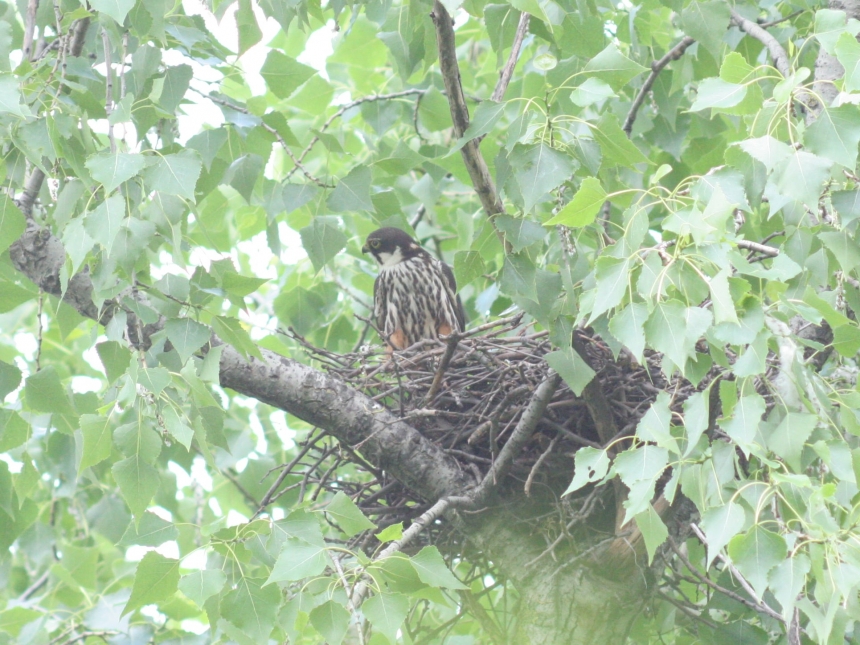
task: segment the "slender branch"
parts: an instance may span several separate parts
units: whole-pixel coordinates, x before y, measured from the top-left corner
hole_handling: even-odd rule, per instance
[[[33,60],[33,44],[35,35],[36,23],[36,16],[39,4],[39,0],[29,0],[27,5],[26,20],[22,50],[24,60]]]
[[[515,428],[481,483],[471,496],[475,505],[480,505],[486,500],[495,488],[503,479],[512,465],[513,461],[533,434],[536,427],[561,381],[560,376],[551,369],[547,376],[537,388],[531,400],[523,412],[521,417]]]
[[[759,252],[771,257],[777,257],[780,253],[779,249],[755,242],[744,240],[738,240],[736,243],[738,247],[753,251]]]
[[[718,552],[717,557],[729,570],[752,600],[745,598],[741,595],[721,587],[699,572],[674,543],[670,541],[670,546],[696,578],[728,597],[772,618],[788,626],[788,623],[783,616],[774,610],[770,606],[758,599],[758,595],[748,582],[727,558]],[[693,532],[704,545],[708,545],[706,537],[695,523],[691,523],[690,526]]]
[[[777,40],[760,25],[745,18],[732,8],[731,13],[732,22],[747,34],[764,44],[768,50],[775,66],[782,75],[787,78],[792,74],[790,59],[787,52]],[[799,90],[797,94],[798,100],[805,109],[814,104],[814,100],[806,90]]]
[[[495,102],[501,102],[511,79],[518,60],[523,41],[526,33],[527,33],[530,20],[530,14],[523,12],[520,17],[508,61],[500,73],[500,78],[490,99]]]
[[[633,125],[638,114],[638,111],[661,71],[671,62],[680,58],[691,45],[695,43],[694,39],[687,36],[682,39],[678,44],[666,53],[663,57],[656,61],[652,62],[651,68],[651,72],[635,98],[628,113],[623,126],[623,131],[630,137]]]
[[[550,443],[545,450],[536,461],[530,471],[524,486],[524,491],[527,497],[531,497],[531,489],[535,475],[536,475],[542,465],[553,451],[558,441],[562,435],[560,432]]]
[[[458,345],[461,335],[455,332],[451,334],[447,340],[447,346],[446,351],[440,362],[430,388],[425,398],[425,404],[429,404],[433,400],[440,388],[444,374],[448,367]]]
[[[102,37],[106,70],[106,86],[105,109],[108,122],[108,135],[111,153],[116,153],[116,143],[114,135],[113,126],[110,121],[113,110],[113,73],[111,55],[111,45],[109,36],[107,30],[102,28]]]
[[[461,138],[469,126],[469,114],[461,84],[452,19],[448,12],[439,0],[435,0],[431,16],[435,25],[440,68],[448,98],[455,136]],[[479,141],[473,139],[464,145],[460,151],[475,190],[488,217],[492,221],[497,214],[504,213],[504,209],[486,163],[480,151]],[[507,251],[511,249],[502,232],[496,229],[497,235]]]
[[[463,498],[445,497],[440,499],[429,509],[413,521],[409,528],[404,531],[401,538],[390,543],[374,560],[381,560],[387,558],[400,551],[419,535],[424,529],[444,514],[451,505],[463,501]],[[362,581],[355,588],[350,600],[356,608],[360,606],[368,590],[368,584]]]

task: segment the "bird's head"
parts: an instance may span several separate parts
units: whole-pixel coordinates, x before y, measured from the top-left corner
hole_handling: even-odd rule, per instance
[[[421,247],[406,233],[398,228],[386,227],[377,230],[369,235],[365,244],[362,248],[362,253],[370,253],[381,267],[386,268],[393,266],[404,260],[414,256],[421,252]]]

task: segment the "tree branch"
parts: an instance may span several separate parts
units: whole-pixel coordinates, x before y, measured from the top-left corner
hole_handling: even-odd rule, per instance
[[[651,72],[635,98],[628,113],[623,126],[623,131],[630,137],[633,125],[638,114],[638,111],[661,71],[671,62],[680,58],[691,45],[695,43],[694,39],[687,36],[682,39],[679,43],[665,54],[662,58],[657,61],[652,62],[651,68]]]
[[[504,478],[512,465],[513,461],[533,434],[536,427],[561,381],[560,376],[551,369],[543,382],[539,385],[511,435],[476,491],[471,495],[475,505],[480,505],[486,501],[497,486]]]
[[[517,63],[524,38],[528,30],[530,19],[530,14],[523,12],[520,17],[508,61],[500,73],[500,78],[490,99],[495,102],[500,102],[503,98]]]
[[[743,31],[763,44],[768,49],[775,66],[786,79],[792,74],[790,60],[786,51],[773,35],[769,33],[758,24],[745,18],[732,8],[731,13],[732,22]],[[805,109],[814,102],[806,90],[798,90],[797,99]]]
[[[461,84],[452,18],[439,0],[435,0],[431,16],[435,25],[440,68],[448,98],[455,136],[461,138],[469,126],[469,114]],[[475,190],[488,217],[492,220],[496,214],[504,213],[504,209],[486,163],[480,151],[479,142],[474,138],[461,148],[461,154]],[[506,251],[510,250],[510,246],[501,232],[495,229],[499,238],[505,246]]]

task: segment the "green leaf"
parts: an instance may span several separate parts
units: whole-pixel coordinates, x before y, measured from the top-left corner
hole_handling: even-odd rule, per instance
[[[379,593],[366,600],[361,606],[361,610],[376,630],[386,636],[391,644],[396,642],[396,635],[402,624],[409,610],[409,601],[403,594]]]
[[[6,452],[23,444],[28,438],[30,429],[30,425],[21,418],[21,416],[14,412],[0,409],[0,452]]]
[[[351,616],[349,612],[339,604],[333,601],[329,600],[311,610],[309,615],[310,621],[314,628],[324,637],[325,641],[328,645],[340,645],[348,630]]]
[[[768,577],[769,581],[768,586],[781,606],[783,616],[788,619],[793,616],[795,603],[805,588],[808,574],[811,568],[811,563],[808,557],[802,553],[796,553],[791,557],[785,560],[772,569]]]
[[[591,125],[593,136],[600,146],[603,157],[600,167],[608,167],[619,166],[632,168],[637,163],[649,162],[639,148],[630,141],[620,126],[617,117],[607,112],[596,125]]]
[[[112,473],[122,495],[132,513],[138,518],[142,516],[153,497],[159,486],[159,476],[158,471],[139,456],[135,455],[115,463],[112,468]]]
[[[135,545],[156,547],[167,541],[178,539],[179,531],[174,524],[163,519],[154,513],[147,511],[143,515],[137,525],[130,523],[118,546],[131,546]]]
[[[0,253],[2,253],[21,237],[26,227],[26,221],[24,216],[13,200],[11,195],[4,191],[0,196]],[[0,96],[2,96],[2,87],[0,87]]]
[[[252,356],[262,360],[262,355],[258,347],[251,339],[248,333],[237,319],[231,317],[221,316],[215,316],[212,320],[212,327],[215,334],[224,341],[236,349],[245,358]]]
[[[666,467],[668,460],[668,450],[648,444],[644,444],[637,447],[629,449],[617,455],[613,465],[613,469],[627,486],[632,488],[637,482],[655,482]]]
[[[767,447],[778,456],[785,460],[794,472],[802,472],[801,455],[804,444],[811,435],[818,422],[818,417],[812,414],[804,413],[788,412],[773,431],[766,437]]]
[[[176,592],[179,579],[179,560],[167,558],[155,551],[148,551],[138,565],[133,582],[131,594],[122,612],[123,616],[145,605],[152,604],[170,597]]]
[[[188,318],[169,319],[165,324],[165,331],[169,340],[178,353],[183,364],[198,350],[210,340],[211,334],[210,328]]]
[[[275,585],[266,587],[262,582],[262,578],[241,577],[233,590],[223,596],[220,602],[220,610],[221,616],[238,628],[254,642],[263,643],[267,642],[274,625],[280,603],[282,598],[280,589]]]
[[[609,331],[631,352],[638,362],[642,363],[645,344],[644,324],[648,317],[649,313],[647,305],[640,303],[630,303],[619,312],[613,316],[609,323]]]
[[[499,103],[492,101],[483,101],[478,106],[472,116],[468,127],[461,138],[459,138],[449,153],[449,155],[459,150],[467,143],[475,138],[482,137],[489,133],[500,119],[508,105],[504,102]]]
[[[107,153],[100,153],[89,157],[85,164],[94,179],[103,185],[106,192],[110,193],[122,183],[139,174],[146,164],[146,158],[140,154],[118,153],[113,154]]]
[[[301,229],[300,232],[302,243],[317,273],[347,245],[347,238],[339,227],[339,218],[332,216],[318,216],[313,218],[311,224]]]
[[[698,41],[716,57],[718,56],[722,47],[723,37],[729,25],[730,17],[730,6],[721,0],[713,0],[706,2],[694,0],[681,13],[680,21],[681,27],[686,34]]]
[[[795,150],[779,166],[774,172],[774,177],[777,187],[781,194],[801,202],[816,209],[824,181],[829,178],[832,161],[823,158],[802,150]]]
[[[476,278],[484,274],[486,269],[483,259],[478,251],[459,251],[455,254],[454,267],[454,272],[457,285],[461,288]]]
[[[847,20],[846,12],[842,10],[824,8],[815,11],[814,32],[822,47],[829,55],[835,55],[835,47],[840,34],[847,33],[855,37],[860,30],[860,22],[855,19]]]
[[[261,156],[256,154],[247,154],[241,156],[232,163],[225,172],[222,181],[226,184],[232,187],[250,204],[252,201],[253,193],[258,181],[263,174],[265,162]]]
[[[109,255],[126,214],[126,201],[122,195],[117,194],[110,197],[98,205],[95,209],[84,214],[84,226],[85,230],[92,240],[99,243]]]
[[[612,43],[588,62],[584,69],[589,78],[596,78],[605,82],[615,90],[619,90],[635,77],[647,71],[647,68],[635,62],[620,52],[616,44]]]
[[[131,353],[129,349],[116,341],[105,341],[96,345],[96,350],[104,368],[109,383],[113,383],[118,378],[125,373],[129,366],[129,362],[131,359]]]
[[[400,540],[403,535],[403,522],[398,522],[387,527],[379,532],[375,536],[380,542],[385,543]]]
[[[501,291],[506,294],[516,296],[522,296],[528,298],[534,298],[537,291],[536,280],[536,270],[530,259],[522,255],[506,255],[499,284]]]
[[[349,497],[344,492],[339,491],[325,509],[335,522],[349,538],[363,531],[377,529],[376,525],[368,519]]]
[[[82,455],[78,470],[79,474],[88,468],[99,463],[110,456],[112,445],[112,425],[109,418],[97,415],[85,414],[80,417],[80,424],[83,440]]]
[[[608,197],[599,180],[592,176],[584,179],[574,197],[552,218],[544,225],[562,225],[570,227],[581,227],[593,223]]]
[[[709,400],[708,391],[703,392],[697,392],[693,394],[684,401],[684,426],[687,437],[687,444],[683,456],[686,457],[694,450],[700,438],[708,427],[710,418],[709,413],[710,404]]]
[[[48,366],[26,378],[24,389],[24,398],[28,409],[38,412],[56,413],[65,415],[78,416],[70,401],[68,396],[53,365]]]
[[[300,538],[294,537],[289,537],[285,539],[278,558],[265,584],[268,585],[274,582],[293,581],[321,574],[331,562],[324,545],[312,544]]]
[[[668,300],[657,304],[645,325],[646,338],[654,349],[664,354],[682,371],[688,359],[695,356],[695,346],[699,339],[711,325],[712,319],[710,311],[695,307],[685,307],[677,300]]]
[[[606,474],[610,465],[610,461],[606,451],[587,446],[577,450],[574,457],[575,463],[575,471],[574,476],[563,495],[574,492],[589,483],[601,480]]]
[[[720,419],[719,425],[738,445],[743,451],[748,452],[757,433],[762,416],[765,411],[765,402],[759,394],[752,394],[743,397],[739,400],[733,411],[733,415],[728,419]]]
[[[338,184],[327,200],[327,206],[334,212],[350,212],[362,211],[374,212],[374,207],[370,194],[370,187],[372,183],[372,176],[370,168],[362,165],[356,167],[340,180]]]
[[[135,0],[92,0],[90,3],[93,9],[106,14],[115,20],[117,24],[121,27],[125,21],[127,15],[135,5]]]
[[[22,371],[16,366],[0,360],[0,403],[2,403],[3,399],[20,385],[22,377]]]
[[[609,84],[597,78],[593,77],[587,79],[571,93],[570,98],[572,102],[581,107],[586,107],[595,103],[611,98],[616,98],[617,96]]]
[[[41,612],[34,609],[21,606],[16,606],[0,612],[0,632],[5,632],[13,637],[17,637],[25,626],[35,621],[44,615]]]
[[[651,563],[657,550],[665,541],[668,536],[668,529],[659,515],[654,509],[652,505],[648,504],[645,510],[635,516],[636,523],[643,536],[648,554],[648,562]]]
[[[837,59],[842,65],[845,71],[844,76],[844,91],[849,92],[860,90],[860,45],[854,36],[847,32],[843,32],[838,38],[834,49]]]
[[[747,86],[728,82],[720,78],[708,78],[699,83],[697,90],[697,97],[690,109],[692,112],[710,108],[728,108],[733,107],[741,103],[747,94]]]
[[[706,511],[702,514],[700,525],[707,538],[707,553],[706,568],[709,568],[711,564],[718,554],[743,528],[745,520],[745,514],[743,508],[734,502],[728,501],[723,505],[717,506]]]
[[[761,599],[767,587],[767,576],[769,571],[784,560],[787,554],[786,544],[784,538],[778,534],[768,530],[759,525],[755,525],[747,533],[736,536],[730,540],[728,547],[728,553],[736,567],[747,579]]]
[[[860,328],[852,324],[837,327],[834,332],[833,348],[841,355],[847,358],[853,358],[860,349]]]
[[[630,257],[618,258],[602,255],[595,264],[595,277],[596,283],[594,301],[588,321],[589,325],[601,315],[620,304],[626,294],[631,288],[631,261]]]
[[[4,113],[26,118],[30,116],[30,112],[22,103],[22,96],[19,87],[18,77],[11,74],[5,73],[0,75],[0,114]]]
[[[494,218],[494,222],[497,228],[505,234],[505,239],[510,243],[514,253],[518,253],[523,249],[537,242],[545,239],[546,231],[539,223],[523,218],[512,217],[504,214],[499,214]]]
[[[819,233],[818,237],[833,254],[836,258],[843,271],[850,272],[858,266],[860,266],[860,248],[851,236],[845,230],[836,232],[832,231]]]
[[[422,582],[432,587],[455,589],[467,589],[468,587],[455,577],[444,561],[437,547],[433,546],[426,546],[417,554],[411,557],[410,560]]]
[[[729,270],[724,268],[708,280],[712,303],[712,310],[714,314],[716,324],[725,323],[738,323],[738,318],[733,299],[730,290],[728,278],[729,278]]]
[[[676,438],[670,433],[671,412],[669,408],[671,397],[667,392],[660,392],[646,413],[640,420],[635,433],[642,441],[652,442],[677,454],[680,453]]]
[[[178,589],[202,609],[207,599],[219,593],[223,587],[226,581],[226,576],[220,569],[205,569],[196,571],[182,577],[178,584]]]
[[[240,57],[247,51],[261,40],[263,35],[258,23],[250,0],[239,0],[236,15],[239,48],[238,53]]]
[[[279,98],[283,99],[287,98],[300,86],[316,73],[314,69],[272,48],[268,54],[260,72],[270,90]]]
[[[825,108],[806,132],[805,137],[806,150],[850,169],[855,168],[860,141],[860,113],[854,105],[843,105],[836,108]]]
[[[580,396],[583,390],[594,377],[596,373],[573,348],[569,347],[551,352],[544,357],[546,361],[562,378],[576,396]]]
[[[186,198],[193,202],[195,198],[195,188],[202,169],[202,163],[196,151],[185,149],[181,153],[159,156],[143,171],[143,176],[148,189],[167,195],[175,195]]]
[[[515,146],[508,159],[515,172],[516,179],[524,200],[524,210],[527,214],[534,206],[549,197],[548,193],[557,187],[564,181],[571,177],[575,169],[574,161],[566,155],[542,143],[529,146],[521,144]]]

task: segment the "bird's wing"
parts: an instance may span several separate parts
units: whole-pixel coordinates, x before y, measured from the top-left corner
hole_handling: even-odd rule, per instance
[[[373,313],[372,318],[377,328],[380,332],[383,332],[384,321],[383,316],[384,306],[381,301],[382,295],[380,292],[380,284],[381,274],[378,274],[374,282],[373,295]]]
[[[443,262],[440,262],[442,271],[448,290],[448,295],[454,302],[454,307],[458,322],[460,331],[465,331],[466,320],[464,308],[460,297],[457,293],[457,288],[455,276],[450,266]]]

